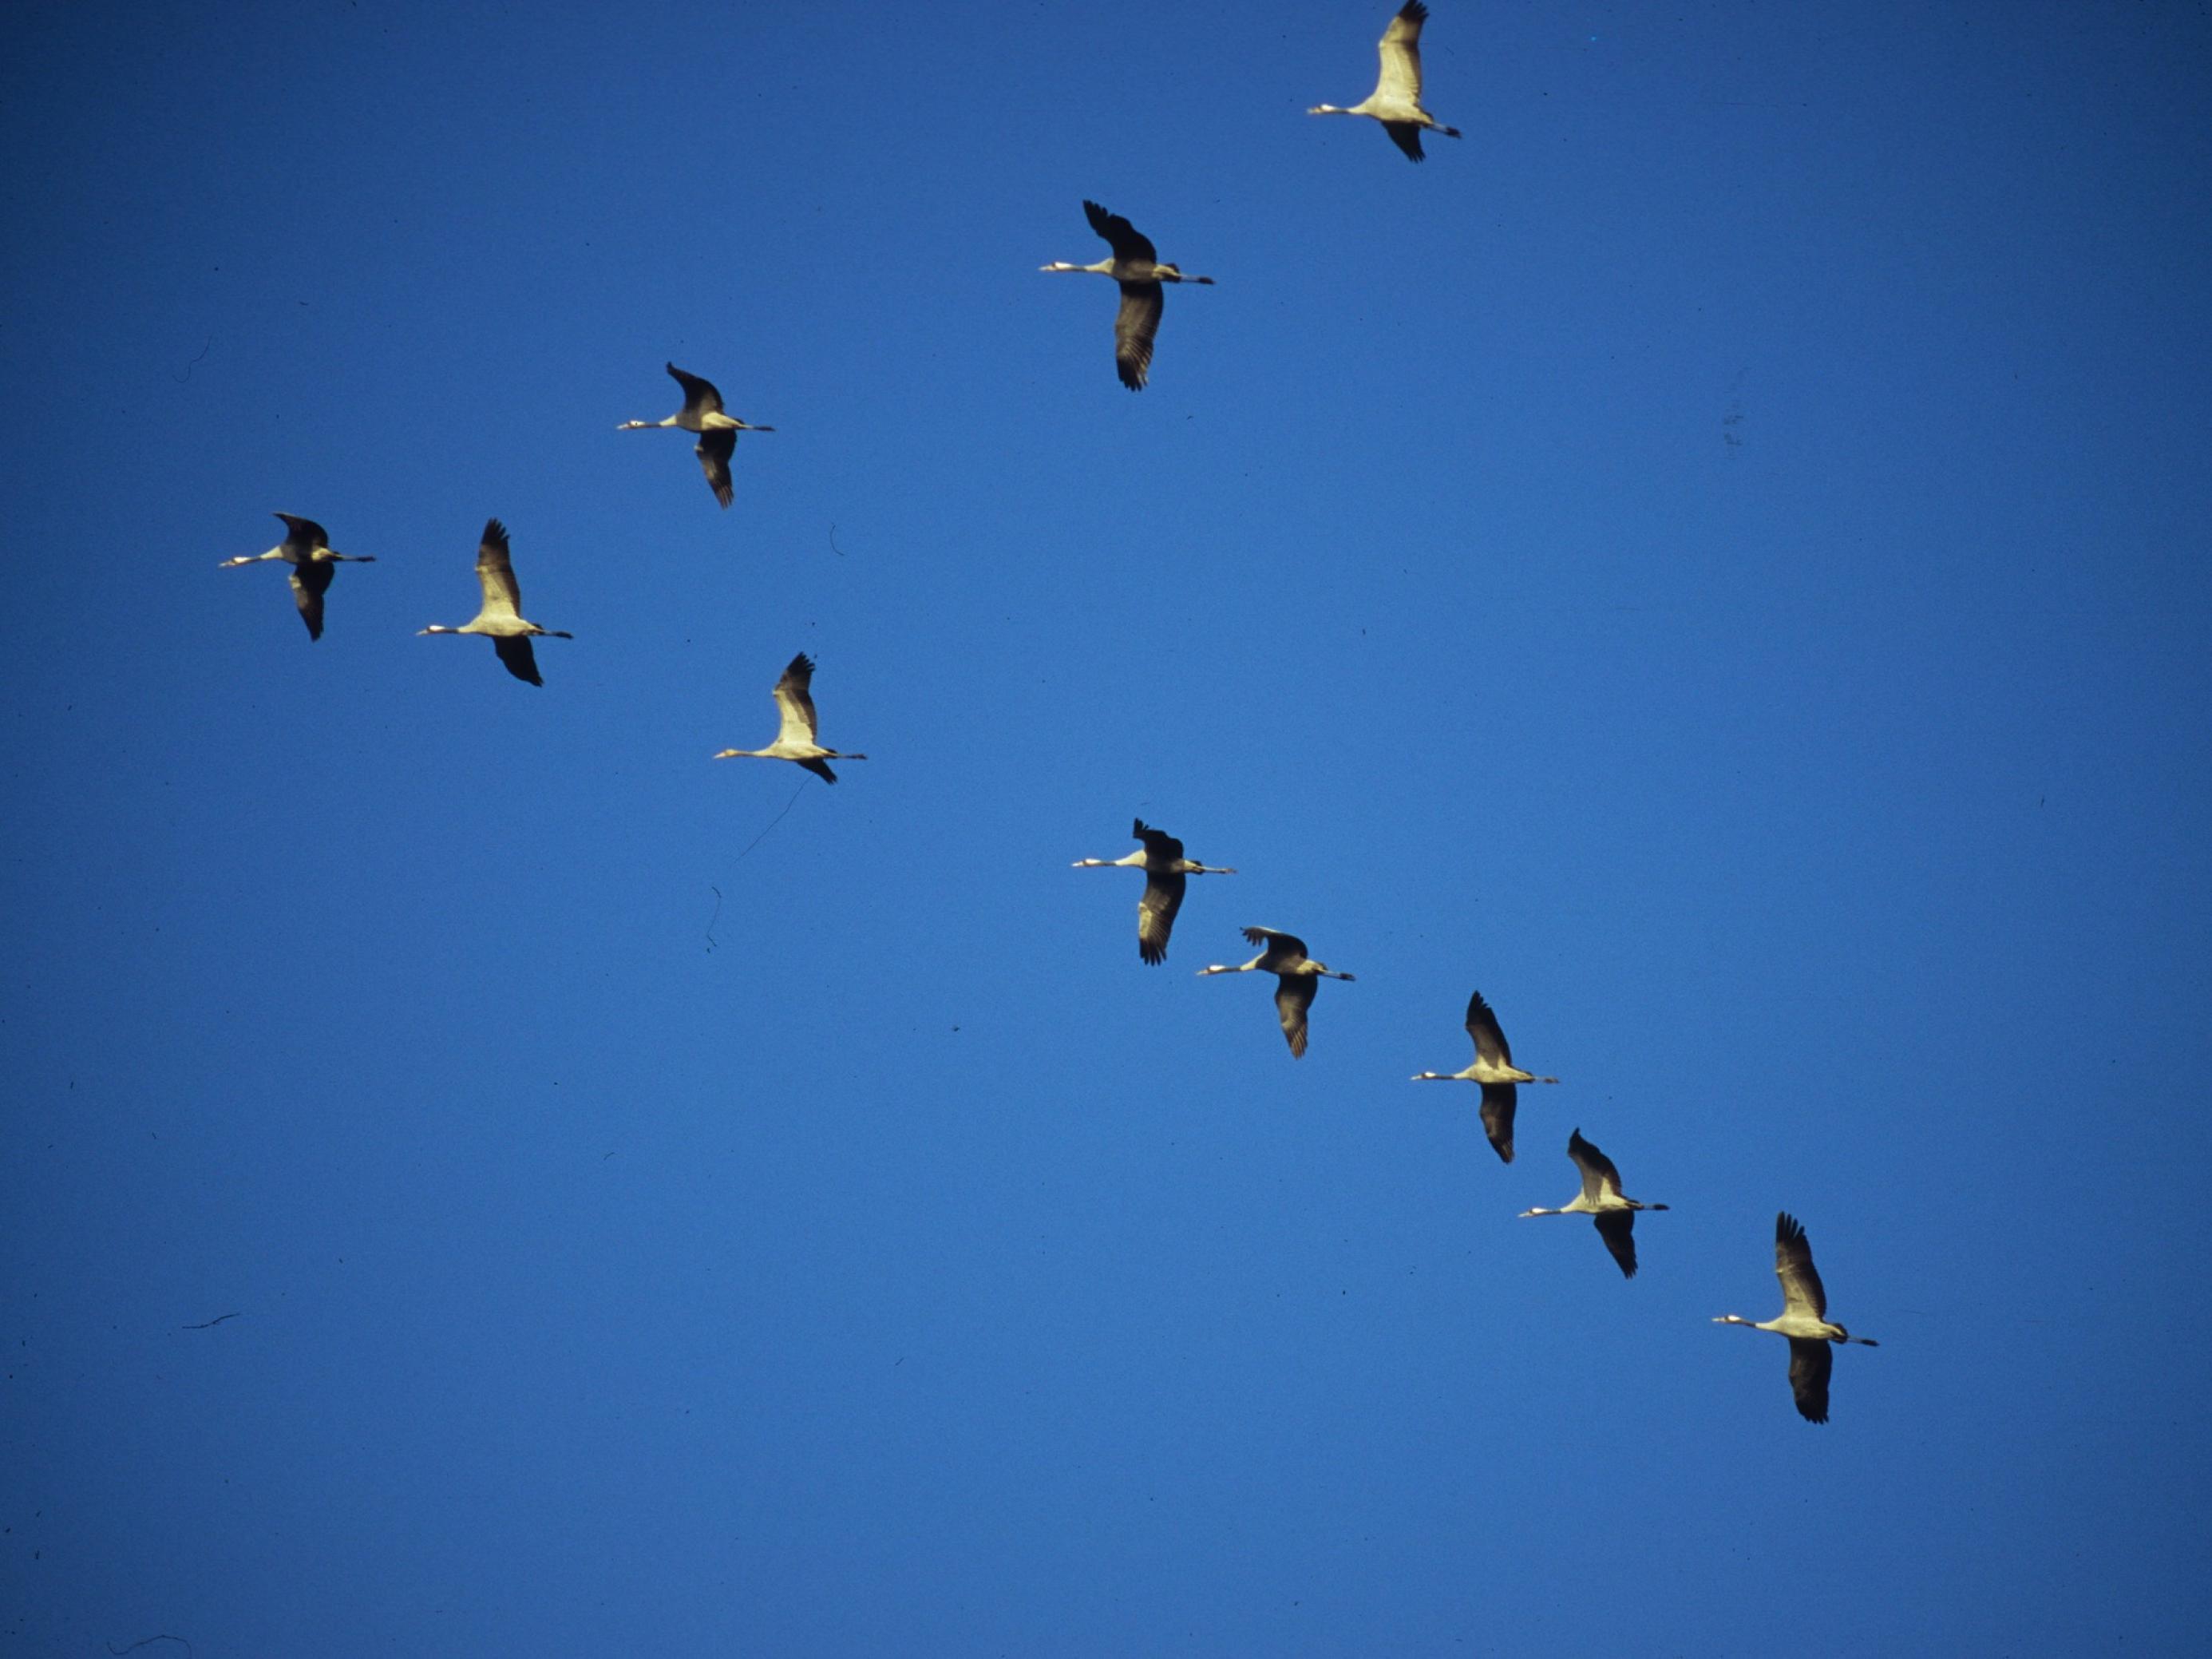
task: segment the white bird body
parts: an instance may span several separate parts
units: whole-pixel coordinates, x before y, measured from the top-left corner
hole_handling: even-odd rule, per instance
[[[334,563],[339,562],[374,562],[374,556],[349,556],[327,546],[327,532],[316,521],[279,512],[274,514],[286,524],[289,534],[282,543],[258,555],[236,556],[222,562],[218,568],[235,568],[264,561],[281,560],[293,568],[287,574],[296,606],[312,639],[319,639],[323,630],[324,598],[335,574]]]
[[[1391,20],[1378,45],[1380,65],[1377,86],[1362,103],[1346,108],[1325,104],[1310,108],[1309,113],[1364,116],[1378,120],[1394,143],[1415,163],[1425,160],[1419,133],[1425,129],[1457,138],[1460,131],[1437,120],[1421,106],[1422,81],[1419,41],[1429,10],[1422,0],[1408,0]]]
[[[1523,1083],[1558,1084],[1558,1078],[1535,1075],[1513,1066],[1510,1048],[1492,1010],[1478,989],[1472,995],[1467,1010],[1466,1028],[1474,1045],[1475,1059],[1468,1068],[1452,1074],[1428,1072],[1414,1075],[1412,1080],[1468,1080],[1481,1086],[1480,1115],[1487,1138],[1502,1161],[1510,1164],[1514,1157],[1514,1122],[1517,1107],[1517,1085]]]
[[[1039,268],[1045,272],[1103,274],[1113,277],[1120,286],[1121,298],[1115,325],[1117,376],[1132,391],[1141,390],[1146,382],[1158,325],[1164,309],[1163,283],[1213,285],[1212,276],[1183,274],[1175,264],[1158,261],[1154,245],[1122,217],[1087,199],[1083,205],[1091,227],[1113,250],[1109,258],[1088,265],[1054,261]]]
[[[508,535],[502,523],[495,517],[487,521],[480,543],[476,567],[482,595],[480,612],[467,623],[454,627],[433,624],[417,631],[422,635],[478,635],[492,638],[499,659],[513,676],[531,684],[543,686],[530,640],[534,637],[574,638],[566,631],[548,629],[521,617],[520,587],[512,568]]]
[[[836,751],[817,744],[817,716],[811,695],[811,681],[816,665],[803,651],[793,658],[772,690],[781,716],[777,739],[765,749],[749,750],[732,748],[719,752],[712,758],[757,757],[792,761],[834,785],[837,781],[836,772],[825,763],[831,759],[860,760],[869,758],[864,754]]]
[[[1833,1345],[1880,1346],[1875,1340],[1852,1336],[1844,1327],[1827,1321],[1825,1288],[1813,1261],[1809,1242],[1802,1225],[1786,1212],[1778,1214],[1776,1235],[1776,1270],[1785,1301],[1783,1312],[1771,1321],[1754,1322],[1734,1314],[1715,1317],[1713,1322],[1735,1324],[1783,1335],[1791,1341],[1790,1377],[1797,1409],[1809,1422],[1826,1422]]]
[[[1618,1170],[1601,1151],[1580,1135],[1578,1128],[1571,1132],[1567,1152],[1581,1174],[1581,1192],[1560,1209],[1533,1208],[1521,1212],[1521,1217],[1585,1214],[1592,1215],[1598,1232],[1626,1277],[1634,1278],[1638,1267],[1632,1230],[1636,1211],[1664,1211],[1670,1206],[1662,1203],[1648,1203],[1626,1197],[1622,1194]]]
[[[1209,866],[1186,858],[1182,842],[1137,819],[1133,822],[1132,835],[1144,844],[1137,852],[1117,860],[1087,859],[1075,861],[1071,868],[1137,868],[1147,872],[1147,883],[1139,905],[1139,941],[1140,958],[1150,964],[1164,963],[1173,921],[1183,900],[1188,874],[1237,873],[1233,868]]]
[[[734,493],[730,465],[738,431],[774,432],[774,427],[751,425],[726,413],[719,391],[708,380],[679,369],[669,362],[664,367],[685,393],[686,403],[677,413],[659,421],[633,420],[622,423],[617,430],[675,428],[702,434],[695,450],[711,489],[722,508],[731,507]]]
[[[1336,971],[1309,957],[1304,942],[1297,937],[1261,927],[1248,927],[1242,931],[1249,942],[1263,947],[1260,954],[1243,964],[1211,965],[1198,971],[1198,976],[1263,970],[1278,975],[1276,999],[1279,1023],[1294,1058],[1302,1058],[1308,1045],[1308,1013],[1322,976],[1352,981],[1354,975]]]

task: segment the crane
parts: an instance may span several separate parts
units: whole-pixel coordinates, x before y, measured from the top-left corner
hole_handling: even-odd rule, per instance
[[[720,392],[711,382],[682,370],[668,362],[665,371],[677,380],[685,395],[685,404],[677,413],[658,422],[634,420],[622,423],[617,430],[677,428],[701,434],[695,449],[708,482],[721,507],[729,508],[734,497],[730,465],[738,431],[774,432],[774,427],[750,425],[726,413]]]
[[[1237,873],[1233,868],[1207,866],[1185,857],[1182,842],[1137,819],[1130,833],[1143,844],[1140,850],[1117,860],[1087,859],[1075,861],[1072,867],[1136,867],[1147,872],[1146,884],[1139,902],[1138,933],[1140,958],[1149,964],[1164,963],[1172,925],[1184,897],[1188,874]]]
[[[1415,1075],[1412,1080],[1469,1080],[1478,1082],[1481,1090],[1480,1115],[1487,1138],[1502,1161],[1510,1164],[1514,1157],[1514,1122],[1517,1104],[1518,1083],[1557,1084],[1557,1077],[1537,1076],[1513,1066],[1510,1048],[1489,1005],[1478,989],[1469,998],[1465,1024],[1475,1048],[1475,1060],[1468,1068],[1455,1073],[1426,1072]]]
[[[520,617],[521,595],[511,563],[508,533],[501,520],[495,517],[486,521],[475,565],[482,592],[482,607],[471,621],[458,627],[431,625],[418,631],[420,635],[479,635],[491,637],[499,659],[512,676],[536,686],[544,684],[534,659],[532,636],[573,638],[567,631],[547,629]]]
[[[1303,1058],[1308,1045],[1308,1012],[1315,997],[1319,976],[1352,981],[1354,975],[1336,971],[1309,957],[1304,941],[1287,933],[1261,927],[1247,927],[1242,931],[1248,942],[1262,947],[1260,954],[1247,963],[1235,965],[1211,965],[1198,971],[1198,976],[1255,971],[1275,973],[1279,979],[1275,999],[1279,1023],[1294,1058]]]
[[[1567,1153],[1580,1172],[1582,1188],[1578,1195],[1559,1209],[1534,1208],[1521,1212],[1522,1218],[1591,1213],[1597,1232],[1626,1277],[1633,1278],[1638,1268],[1632,1231],[1636,1211],[1664,1211],[1670,1206],[1662,1203],[1647,1203],[1624,1196],[1617,1168],[1597,1147],[1581,1136],[1577,1128],[1571,1132]]]
[[[811,695],[811,682],[816,665],[803,651],[793,659],[772,690],[781,720],[777,738],[769,748],[750,750],[732,748],[719,752],[712,758],[757,757],[790,760],[834,785],[837,781],[836,773],[825,763],[830,759],[865,760],[866,754],[842,752],[822,747],[817,743],[817,717]]]
[[[283,560],[291,567],[288,575],[297,608],[312,640],[319,640],[324,627],[324,597],[333,580],[336,562],[376,562],[374,556],[352,556],[336,551],[327,545],[327,532],[315,520],[278,512],[275,514],[289,527],[285,540],[262,554],[234,557],[222,562],[218,568],[234,568],[263,561]]]
[[[1324,104],[1310,107],[1309,113],[1364,116],[1376,119],[1396,146],[1414,163],[1425,161],[1420,135],[1425,129],[1457,138],[1462,136],[1458,130],[1438,122],[1421,106],[1422,79],[1419,42],[1429,10],[1422,0],[1408,0],[1391,20],[1378,45],[1380,70],[1376,88],[1365,100],[1347,108]]]
[[[1040,267],[1042,271],[1106,274],[1120,284],[1121,301],[1115,324],[1115,361],[1121,384],[1133,391],[1141,390],[1146,383],[1155,339],[1164,308],[1163,283],[1213,284],[1212,277],[1183,274],[1176,265],[1158,261],[1153,242],[1134,229],[1127,219],[1111,213],[1093,201],[1082,204],[1091,228],[1111,247],[1111,258],[1086,266],[1056,261]]]
[[[1778,1213],[1776,1231],[1776,1269],[1785,1302],[1782,1313],[1769,1322],[1753,1322],[1734,1314],[1715,1317],[1713,1322],[1741,1325],[1786,1336],[1790,1343],[1790,1381],[1797,1410],[1808,1421],[1822,1425],[1828,1419],[1829,1387],[1833,1356],[1831,1346],[1856,1342],[1870,1346],[1880,1346],[1875,1340],[1852,1336],[1844,1326],[1827,1322],[1826,1291],[1813,1261],[1810,1243],[1802,1225],[1787,1212]]]

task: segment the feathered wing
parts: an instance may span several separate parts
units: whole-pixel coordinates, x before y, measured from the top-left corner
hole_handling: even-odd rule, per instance
[[[495,518],[488,520],[481,540],[476,566],[483,597],[478,620],[520,620],[521,603],[519,584],[512,568],[508,533],[501,522]],[[535,671],[524,674],[510,662],[510,671],[537,684]],[[524,641],[523,660],[529,661],[527,641]]]
[[[828,783],[833,785],[837,782],[837,775],[826,762],[818,758],[802,758],[796,763],[805,769],[821,777]]]
[[[302,552],[327,548],[327,533],[319,523],[308,519],[279,512],[273,514],[287,526],[289,532],[285,544],[298,547]]]
[[[1144,845],[1148,865],[1162,866],[1174,865],[1184,858],[1184,848],[1180,840],[1156,828],[1146,825],[1140,818],[1133,821],[1132,836]]]
[[[678,368],[671,362],[665,364],[666,372],[678,383],[685,396],[684,412],[697,415],[722,412],[723,405],[719,392],[710,381]]]
[[[1147,883],[1139,901],[1138,934],[1140,957],[1146,963],[1157,965],[1164,960],[1173,921],[1183,900],[1187,885],[1187,876],[1179,870],[1155,869],[1147,871]]]
[[[777,743],[811,745],[817,743],[817,718],[811,694],[811,681],[816,665],[803,651],[793,658],[772,690],[781,719]],[[827,767],[818,769],[827,774]]]
[[[1617,1195],[1621,1190],[1617,1168],[1599,1149],[1582,1137],[1577,1128],[1571,1133],[1568,1152],[1582,1176],[1583,1199],[1595,1202],[1607,1186]]]
[[[1294,1058],[1303,1057],[1308,1045],[1308,1012],[1316,994],[1318,980],[1309,975],[1279,975],[1275,1000],[1279,1022]]]
[[[726,510],[733,501],[733,485],[730,465],[738,435],[735,428],[726,428],[703,432],[694,447],[707,480],[720,506]]]
[[[1421,0],[1408,0],[1387,27],[1378,46],[1380,71],[1376,95],[1378,99],[1418,107],[1421,99],[1422,82],[1419,41],[1429,10]]]
[[[1467,1010],[1466,1028],[1474,1042],[1477,1057],[1488,1065],[1510,1066],[1512,1063],[1510,1048],[1490,1006],[1478,989],[1472,995]]]
[[[324,627],[324,596],[334,578],[335,565],[326,561],[311,561],[289,568],[289,580],[299,612],[312,639],[319,639]]]
[[[1829,1389],[1833,1358],[1829,1342],[1823,1339],[1790,1338],[1790,1380],[1797,1410],[1808,1421],[1822,1425],[1829,1419]]]
[[[1112,213],[1099,204],[1086,199],[1083,204],[1088,222],[1095,233],[1109,243],[1116,261],[1137,261],[1157,264],[1156,246],[1124,217]]]
[[[1248,943],[1268,950],[1272,955],[1291,961],[1309,959],[1304,941],[1294,936],[1263,927],[1245,927],[1242,932]]]
[[[1814,1266],[1809,1243],[1802,1224],[1786,1212],[1778,1214],[1776,1244],[1776,1268],[1784,1297],[1786,1310],[1809,1312],[1814,1317],[1826,1319],[1826,1307],[1824,1286]],[[1824,1358],[1822,1382],[1824,1401],[1826,1372]]]
[[[532,639],[528,635],[493,635],[493,641],[499,659],[512,676],[533,685],[542,686],[543,680],[536,664]]]
[[[1164,287],[1157,282],[1127,282],[1121,283],[1121,301],[1115,325],[1116,371],[1121,384],[1132,391],[1141,390],[1146,383],[1157,333],[1164,309]]]
[[[1413,162],[1419,163],[1425,160],[1421,137],[1422,129],[1417,125],[1407,122],[1383,120],[1381,124],[1392,142]]]
[[[1514,1160],[1514,1127],[1518,1091],[1514,1084],[1481,1084],[1480,1116],[1487,1139],[1503,1162],[1510,1164]]]
[[[1635,1211],[1622,1210],[1599,1212],[1594,1218],[1596,1229],[1608,1250],[1626,1277],[1632,1279],[1638,1272],[1637,1251],[1632,1235]]]

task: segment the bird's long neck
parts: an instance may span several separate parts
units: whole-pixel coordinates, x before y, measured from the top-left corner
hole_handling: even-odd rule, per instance
[[[1112,274],[1114,261],[1108,259],[1087,265],[1062,262],[1053,262],[1040,268],[1046,272],[1071,273]]]

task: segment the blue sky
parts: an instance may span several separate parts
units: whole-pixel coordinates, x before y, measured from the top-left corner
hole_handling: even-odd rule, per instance
[[[2187,1651],[2207,1520],[2198,1219],[2165,1172],[2206,1156],[2208,157],[2212,33],[2199,7],[1438,4],[1425,40],[1430,109],[1465,132],[1411,167],[1371,125],[1302,114],[1365,95],[1387,6],[1131,4],[1109,8],[45,8],[10,21],[0,69],[11,166],[0,367],[8,396],[4,902],[16,968],[0,1024],[9,1101],[0,1214],[0,1645],[63,1656],[173,1632],[198,1653],[1317,1653],[1656,1650],[1832,1652]],[[1883,1344],[1838,1354],[1831,1424],[1797,1419],[1780,1341],[1707,1321],[1774,1313],[1773,1213],[1805,1221],[1840,1320]],[[1098,258],[1090,197],[1218,286],[1171,291],[1147,390],[1115,383],[1110,285],[1036,267]],[[1137,875],[1066,868],[1124,853],[1138,815],[1241,873],[1194,881],[1164,968],[1136,959]],[[1462,1010],[1479,986],[1533,1069],[1510,1168],[1482,1144],[1472,1089],[1406,1082],[1467,1061]],[[510,680],[483,642],[412,637],[472,613],[477,531],[507,521],[546,685]],[[1260,979],[1194,980],[1254,922],[1297,932],[1334,968],[1293,1063]],[[1577,1126],[1653,1200],[1632,1284],[1582,1224],[1515,1219],[1571,1195]],[[787,767],[708,758],[773,735],[769,685],[805,649],[830,744],[867,752],[832,790]],[[614,431],[675,407],[671,358],[755,422],[720,513],[681,434]],[[348,553],[312,645],[274,568],[216,569],[278,539],[273,508],[318,518]]]

